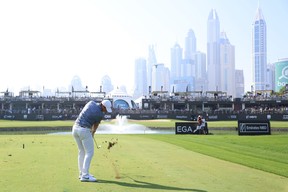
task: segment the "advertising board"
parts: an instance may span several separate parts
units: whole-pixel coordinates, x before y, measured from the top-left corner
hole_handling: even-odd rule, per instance
[[[288,85],[288,59],[282,59],[275,63],[275,91],[278,92],[279,92],[282,87],[286,86],[287,83]]]
[[[176,122],[175,125],[175,134],[202,134],[200,133],[204,134],[204,132],[195,131],[197,127],[198,123],[197,121],[193,121],[189,122]],[[204,131],[205,129],[205,134],[208,134],[208,128],[207,123],[206,121],[205,126]]]
[[[271,133],[270,125],[270,121],[266,120],[261,121],[251,120],[239,120],[238,123],[238,135],[270,135]]]

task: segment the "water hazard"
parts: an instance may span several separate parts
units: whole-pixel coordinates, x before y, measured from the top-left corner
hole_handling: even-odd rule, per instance
[[[175,132],[175,130],[171,128],[171,129],[151,128],[149,128],[143,125],[138,124],[128,123],[127,117],[125,116],[123,116],[117,115],[115,124],[100,124],[98,129],[97,132],[99,134],[174,134]]]
[[[128,122],[127,117],[128,116],[123,116],[117,115],[116,118],[116,120],[114,124],[100,124],[96,132],[96,134],[175,134],[175,129],[173,128],[150,128],[143,125],[131,123]],[[49,133],[52,134],[71,134],[71,132],[58,132],[56,133]]]

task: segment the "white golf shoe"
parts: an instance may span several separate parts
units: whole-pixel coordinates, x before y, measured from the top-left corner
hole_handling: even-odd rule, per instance
[[[81,173],[80,173],[78,178],[81,179],[82,175]],[[94,175],[90,174],[88,175],[94,177]]]
[[[80,179],[81,182],[96,182],[97,180],[94,176],[90,175],[86,176],[82,176]]]

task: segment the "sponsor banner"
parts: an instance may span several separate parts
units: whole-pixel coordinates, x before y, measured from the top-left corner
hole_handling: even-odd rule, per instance
[[[151,115],[139,115],[139,119],[151,119]]]
[[[288,120],[288,113],[287,115],[283,115],[282,118],[282,120]]]
[[[63,118],[63,116],[61,115],[52,115],[51,118],[53,120],[62,120]]]
[[[36,115],[35,118],[35,120],[44,120],[44,115]]]
[[[168,117],[168,115],[159,114],[158,116],[157,114],[157,119],[167,119]]]
[[[274,121],[288,121],[288,114],[271,114],[246,114],[217,114],[203,115],[207,121],[242,120],[247,121],[245,120],[267,121],[267,120]],[[52,114],[28,114],[15,113],[11,114],[0,114],[0,119],[15,120],[27,120],[31,121],[38,120],[75,120],[78,116],[78,114],[56,114],[58,113]],[[198,114],[161,114],[127,114],[123,113],[127,118],[140,120],[141,119],[175,119],[191,121],[196,121]],[[104,119],[111,119],[115,118],[115,114],[105,114]]]
[[[230,120],[237,120],[237,118],[238,120],[237,115],[227,115],[227,118]]]
[[[176,119],[186,119],[189,118],[185,115],[176,115]]]
[[[207,115],[207,120],[212,121],[227,120],[238,120],[238,115],[236,114],[209,114],[211,115]]]
[[[270,121],[266,120],[267,121],[248,120],[244,121],[239,120],[238,123],[238,135],[270,135],[271,133],[270,125]]]
[[[256,121],[260,121],[275,120],[276,118],[276,116],[274,116],[278,114],[274,114],[273,113],[273,117],[272,114],[239,114],[238,116],[238,120],[240,120],[247,121],[245,120],[251,121],[249,120],[254,121],[254,120]]]
[[[4,114],[3,119],[7,119],[12,120],[13,119],[14,120],[15,119],[15,115],[5,115]]]
[[[196,129],[198,122],[196,121],[194,122],[176,122],[175,125],[175,134],[199,134],[199,132],[194,133],[194,132]],[[208,132],[207,123],[205,123],[205,126],[204,131],[205,129],[207,134]]]
[[[209,119],[207,120],[213,120],[211,121],[215,120],[219,120],[219,119],[218,115],[210,115],[206,117]]]

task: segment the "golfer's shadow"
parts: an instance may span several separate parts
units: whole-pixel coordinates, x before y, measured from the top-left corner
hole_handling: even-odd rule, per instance
[[[182,188],[178,187],[168,186],[152,183],[135,180],[131,178],[135,183],[129,183],[121,181],[103,180],[98,180],[98,183],[114,184],[126,187],[137,188],[153,189],[166,190],[186,191],[201,192],[206,192],[208,191],[198,189]]]

